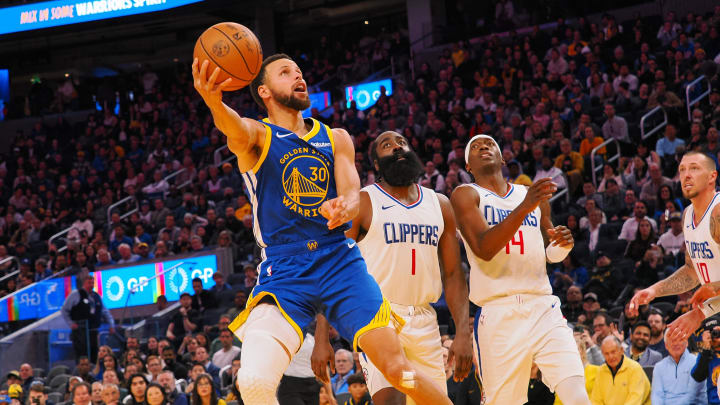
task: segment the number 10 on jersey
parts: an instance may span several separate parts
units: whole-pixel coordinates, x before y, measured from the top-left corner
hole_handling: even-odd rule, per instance
[[[698,263],[697,264],[697,269],[700,276],[701,280],[704,284],[710,283],[710,280],[708,268],[706,263],[700,262]]]
[[[512,240],[507,243],[505,248],[506,254],[510,254],[511,245],[512,246],[519,246],[519,248],[520,254],[524,254],[524,243],[522,230],[520,230],[513,236]]]

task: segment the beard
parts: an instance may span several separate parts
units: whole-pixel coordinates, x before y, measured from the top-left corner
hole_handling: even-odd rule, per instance
[[[696,197],[699,193],[697,190],[687,190],[683,188],[682,191],[683,197],[688,200]]]
[[[283,95],[275,92],[271,90],[271,94],[276,101],[282,105],[288,108],[300,111],[303,111],[310,107],[311,103],[310,99],[303,100],[299,98],[295,97],[294,92],[288,95]]]
[[[424,171],[424,167],[416,154],[412,151],[404,152],[400,151],[382,158],[378,158],[378,175],[386,182],[390,185],[396,187],[404,187],[412,185],[420,177]],[[403,160],[399,159],[406,158]]]

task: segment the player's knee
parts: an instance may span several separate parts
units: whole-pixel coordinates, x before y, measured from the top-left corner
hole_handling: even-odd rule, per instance
[[[411,386],[410,380],[414,380],[414,370],[411,366],[402,356],[400,359],[393,359],[384,362],[381,371],[390,384],[398,388],[404,387],[407,388],[415,388]],[[408,374],[412,372],[412,375]]]
[[[237,375],[237,387],[245,404],[248,405],[263,405],[268,403],[272,403],[277,389],[276,384],[268,376],[264,376],[245,368],[239,368]]]

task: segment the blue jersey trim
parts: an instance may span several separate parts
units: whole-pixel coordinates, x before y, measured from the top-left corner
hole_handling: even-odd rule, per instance
[[[514,190],[514,185],[511,183],[507,183],[510,187],[509,189],[504,196],[501,196],[492,191],[485,188],[476,184],[477,183],[470,183],[474,186],[478,188],[482,191],[487,192],[501,199],[505,199],[509,197],[512,193]]]
[[[418,200],[413,203],[408,205],[400,201],[384,190],[379,184],[375,183],[374,186],[384,194],[391,199],[401,205],[407,209],[413,208],[421,203],[423,199],[423,192],[419,185],[415,184],[417,188],[418,194]]]
[[[476,370],[476,375],[481,381],[482,377],[481,359],[480,350],[480,345],[478,340],[479,336],[478,334],[479,322],[481,315],[482,311],[482,307],[478,307],[475,314],[474,325],[474,334],[475,340],[477,344],[478,366]]]
[[[704,218],[707,214],[711,207],[713,203],[719,194],[715,193],[714,197],[708,205],[708,206],[700,219],[697,223],[699,224]],[[691,224],[693,229],[695,229],[697,225],[696,226],[695,221],[694,210],[692,213],[692,219]]]

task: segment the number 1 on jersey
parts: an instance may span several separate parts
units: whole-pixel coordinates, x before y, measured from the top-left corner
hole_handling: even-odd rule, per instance
[[[517,234],[513,236],[513,239],[506,244],[506,254],[510,254],[510,249],[511,245],[519,246],[520,248],[520,254],[524,254],[524,243],[522,230],[518,230]],[[516,235],[519,237],[516,241]]]
[[[701,263],[697,263],[697,268],[700,275],[704,284],[710,283],[710,280],[708,268],[706,263],[700,262]]]
[[[411,275],[415,275],[416,273],[416,252],[414,248],[412,250],[412,264]]]

